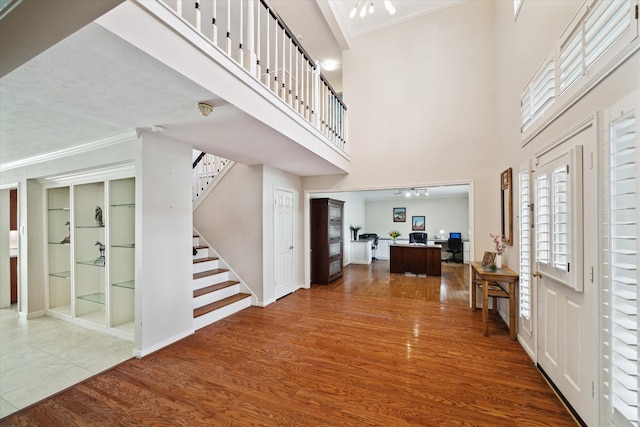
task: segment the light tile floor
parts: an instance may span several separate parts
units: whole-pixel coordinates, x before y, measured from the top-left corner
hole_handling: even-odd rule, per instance
[[[46,316],[29,320],[20,319],[15,306],[9,308],[0,309],[0,419],[8,415],[67,388],[132,357],[134,343],[104,333],[84,328],[65,321]]]

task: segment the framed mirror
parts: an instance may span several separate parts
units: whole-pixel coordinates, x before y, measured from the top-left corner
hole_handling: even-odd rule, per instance
[[[512,186],[512,169],[510,168],[501,173],[500,181],[501,215],[501,232],[504,237],[504,243],[508,245],[513,245],[513,216],[512,193],[513,195]]]

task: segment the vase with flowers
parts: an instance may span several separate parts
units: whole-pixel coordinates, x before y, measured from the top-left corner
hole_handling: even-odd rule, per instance
[[[495,266],[498,268],[502,268],[502,256],[506,248],[504,241],[504,236],[500,234],[500,235],[489,234],[492,238],[495,245],[495,250],[496,254],[495,261]]]
[[[402,234],[397,230],[393,230],[389,232],[389,235],[392,239],[393,244],[396,244],[396,239]]]

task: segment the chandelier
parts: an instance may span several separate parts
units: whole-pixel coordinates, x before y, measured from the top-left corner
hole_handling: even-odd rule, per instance
[[[350,11],[349,16],[352,20],[358,12],[360,17],[366,17],[367,13],[372,14],[374,13],[374,6],[375,0],[359,0],[352,10]],[[391,4],[390,0],[384,0],[384,6],[387,11],[390,15],[394,15],[396,11],[395,7]]]

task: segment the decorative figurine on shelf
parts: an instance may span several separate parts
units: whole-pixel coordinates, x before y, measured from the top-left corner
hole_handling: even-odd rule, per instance
[[[68,228],[68,236],[67,236],[59,243],[64,244],[70,244],[71,240],[70,239],[70,223],[68,220],[65,224]]]
[[[106,266],[105,265],[105,245],[99,241],[95,242],[95,246],[99,246],[100,256],[94,261],[94,265]]]
[[[102,208],[101,210],[100,206],[96,206],[95,211],[95,219],[97,226],[102,227],[104,227],[103,217]]]

